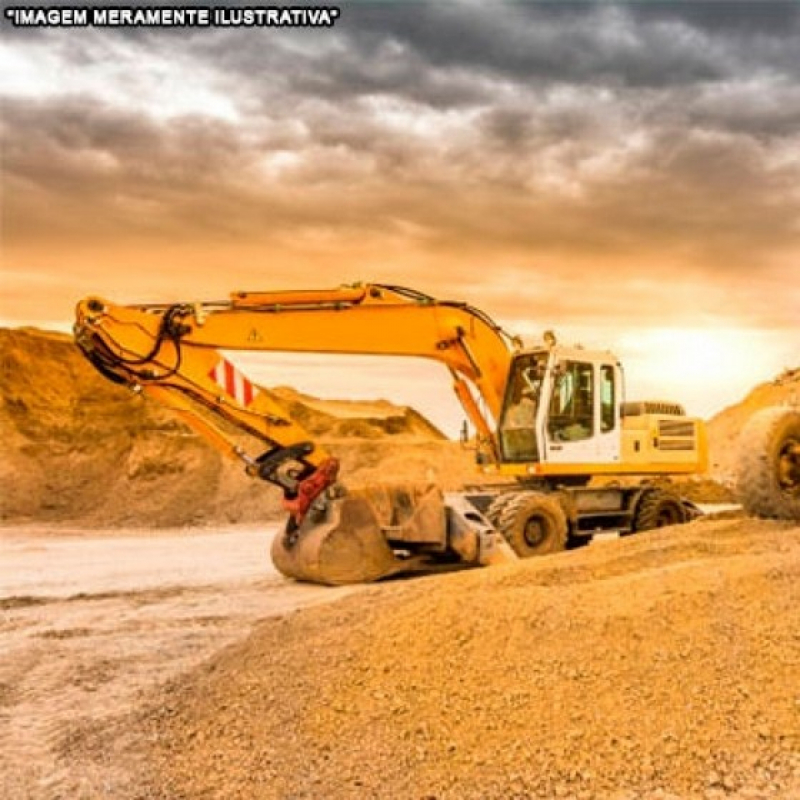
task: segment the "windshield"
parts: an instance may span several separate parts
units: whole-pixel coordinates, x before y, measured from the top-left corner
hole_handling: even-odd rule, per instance
[[[543,380],[546,373],[548,352],[539,352],[519,356],[514,360],[507,389],[504,408],[499,427],[501,451],[504,461],[519,462],[538,461],[538,451],[535,430],[535,422]]]

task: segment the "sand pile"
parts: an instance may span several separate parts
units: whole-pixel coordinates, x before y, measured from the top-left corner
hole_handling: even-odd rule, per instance
[[[291,387],[277,387],[270,390],[295,420],[311,433],[324,438],[328,442],[348,438],[377,439],[389,436],[394,437],[394,441],[417,440],[442,441],[446,439],[443,433],[424,417],[412,408],[398,406],[386,400],[371,402],[344,400],[323,400],[301,393]],[[442,389],[447,390],[446,382]]]
[[[0,331],[0,433],[6,446],[0,470],[4,490],[0,495],[0,519],[6,522],[64,522],[92,526],[174,526],[257,521],[282,515],[279,490],[246,477],[240,464],[227,461],[166,409],[100,377],[65,335],[29,329]],[[470,455],[445,437],[414,410],[384,402],[372,404],[318,401],[286,388],[275,390],[299,421],[344,461],[342,474],[349,486],[380,479],[417,480],[434,479],[452,487],[474,472]],[[259,454],[261,445],[243,438],[249,452]]]
[[[229,648],[202,669],[168,689],[145,721],[146,736],[151,739],[149,786],[142,796],[195,798],[577,798],[581,800],[800,798],[800,602],[800,526],[764,521],[730,520],[697,522],[509,566],[373,586],[334,605],[265,622],[246,642]]]

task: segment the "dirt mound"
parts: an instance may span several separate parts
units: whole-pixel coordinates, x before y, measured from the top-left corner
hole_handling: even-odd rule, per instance
[[[742,401],[727,408],[712,418],[708,424],[710,475],[724,484],[731,485],[735,479],[737,464],[738,437],[744,426],[755,413],[763,408],[788,404],[796,404],[800,406],[800,368],[786,370],[774,380],[755,387]]]
[[[0,519],[6,522],[40,521],[74,523],[91,526],[125,525],[158,527],[258,521],[281,514],[279,491],[245,476],[240,465],[226,460],[167,410],[103,379],[88,364],[66,335],[28,329],[0,330],[0,432],[7,446],[0,468],[4,489],[0,496]],[[468,474],[472,469],[469,457],[412,409],[394,406],[386,401],[371,404],[316,400],[284,388],[276,392],[297,419],[344,461],[343,476],[349,486],[380,479],[390,470],[394,480],[424,480],[432,462],[435,479]],[[257,454],[259,445],[250,441],[248,451]]]
[[[503,567],[372,587],[333,606],[265,622],[246,642],[228,649],[192,676],[168,688],[144,726],[153,743],[150,757],[154,796],[221,798],[578,798],[582,800],[675,798],[800,798],[799,607],[796,588],[800,572],[800,527],[772,522],[741,520],[700,522]]]
[[[699,477],[679,478],[673,482],[682,498],[699,504],[727,504],[737,502],[735,494],[731,487],[707,477],[697,476]]]
[[[391,436],[397,441],[402,440],[445,441],[446,437],[440,430],[415,410],[407,406],[398,406],[386,400],[371,402],[348,400],[324,400],[306,395],[288,387],[277,387],[270,390],[289,411],[291,415],[313,434],[323,436],[328,441],[339,438],[357,437],[367,439],[375,439]]]

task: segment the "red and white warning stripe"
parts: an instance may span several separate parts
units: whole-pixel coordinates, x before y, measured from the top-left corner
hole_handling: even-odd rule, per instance
[[[222,358],[209,373],[210,378],[241,405],[248,406],[253,400],[257,391],[256,387],[227,359]]]

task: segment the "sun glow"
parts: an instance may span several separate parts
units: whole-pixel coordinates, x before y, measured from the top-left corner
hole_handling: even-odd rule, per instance
[[[668,399],[683,403],[689,413],[707,417],[740,399],[757,383],[770,380],[784,368],[797,362],[800,352],[797,341],[789,342],[784,332],[756,330],[700,328],[661,328],[623,334],[618,340],[617,349],[626,369],[628,395],[632,398]]]

